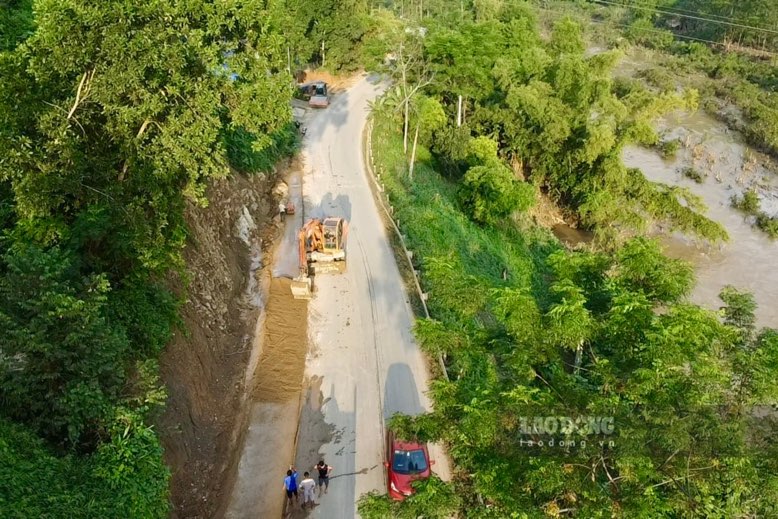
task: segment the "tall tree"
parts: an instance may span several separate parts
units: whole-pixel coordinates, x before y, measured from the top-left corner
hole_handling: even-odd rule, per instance
[[[269,145],[268,135],[291,117],[285,103],[290,93],[289,77],[282,72],[287,59],[280,35],[264,31],[260,3],[246,1],[210,7],[183,2],[149,2],[139,5],[118,1],[92,4],[43,0],[37,4],[37,30],[14,55],[4,61],[4,81],[0,89],[0,103],[13,122],[0,131],[0,146],[8,159],[0,165],[0,178],[12,181],[20,216],[36,222],[42,237],[63,236],[63,227],[84,211],[101,212],[112,222],[105,229],[126,228],[114,245],[118,256],[136,256],[145,267],[156,269],[171,265],[184,240],[180,219],[181,194],[203,203],[206,180],[228,173],[219,133],[224,124],[237,125],[263,135],[257,146]],[[92,238],[106,240],[107,235]]]

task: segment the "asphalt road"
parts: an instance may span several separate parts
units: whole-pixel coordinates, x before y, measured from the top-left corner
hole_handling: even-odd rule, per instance
[[[290,437],[288,423],[272,432],[257,413],[252,420],[228,517],[277,517],[283,499],[281,470],[293,460],[301,476],[322,458],[334,468],[328,493],[317,497],[315,509],[304,514],[298,506],[285,510],[285,517],[316,517],[334,519],[357,517],[356,500],[370,490],[386,491],[384,468],[384,423],[396,412],[417,414],[429,409],[430,402],[425,393],[429,378],[425,362],[412,334],[413,315],[382,219],[372,195],[363,158],[363,134],[368,114],[368,103],[382,92],[377,78],[364,77],[344,92],[333,97],[330,107],[306,114],[307,133],[303,145],[304,172],[290,178],[290,195],[296,200],[302,194],[303,208],[287,225],[285,239],[276,250],[273,276],[293,277],[297,274],[296,245],[293,236],[303,218],[338,216],[350,221],[346,273],[319,275],[315,280],[315,292],[308,308],[309,353],[306,360],[304,394],[296,438]],[[433,470],[446,480],[450,477],[447,459],[432,446]]]

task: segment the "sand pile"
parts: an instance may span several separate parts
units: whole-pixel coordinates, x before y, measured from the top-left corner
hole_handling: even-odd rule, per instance
[[[271,281],[269,298],[266,307],[265,336],[262,354],[259,361],[255,378],[256,382],[254,400],[261,402],[284,402],[298,398],[301,391],[308,345],[307,322],[307,300],[295,300],[291,293],[290,280],[286,278],[275,278]]]

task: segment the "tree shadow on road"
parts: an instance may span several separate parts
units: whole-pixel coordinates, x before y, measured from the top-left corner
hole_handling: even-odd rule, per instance
[[[425,411],[420,402],[418,389],[414,375],[409,366],[405,363],[395,363],[389,366],[386,378],[384,389],[384,418],[387,420],[396,413],[400,413],[414,416],[424,413]]]

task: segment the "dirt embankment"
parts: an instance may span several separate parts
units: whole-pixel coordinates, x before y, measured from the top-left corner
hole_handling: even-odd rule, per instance
[[[215,182],[208,190],[209,207],[203,209],[191,207],[186,212],[191,236],[184,254],[190,278],[187,301],[182,310],[184,328],[176,333],[161,359],[162,377],[170,393],[166,409],[157,424],[165,449],[166,462],[172,469],[171,495],[174,518],[209,518],[218,515],[234,484],[241,435],[247,418],[243,398],[248,391],[244,388],[246,371],[256,360],[252,355],[257,323],[265,303],[262,299],[263,268],[270,263],[269,246],[278,229],[275,218],[276,206],[272,193],[278,174],[246,176],[236,175],[229,179]]]

